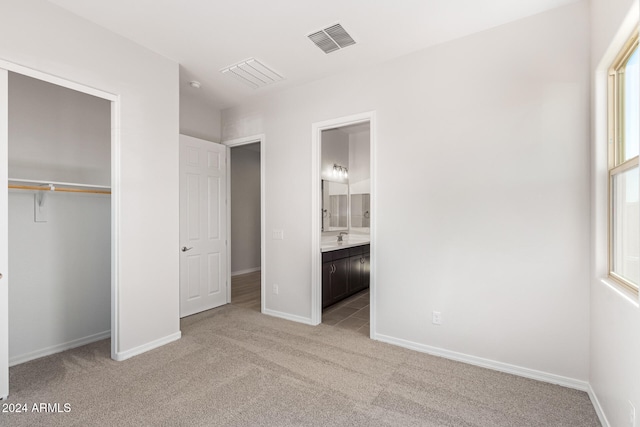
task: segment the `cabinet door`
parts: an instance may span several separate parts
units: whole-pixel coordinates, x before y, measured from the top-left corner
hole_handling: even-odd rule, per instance
[[[362,255],[357,255],[349,258],[350,265],[349,280],[349,288],[348,293],[353,294],[359,291],[363,288],[363,276],[362,278],[363,265],[362,261],[363,257]]]
[[[362,289],[364,289],[369,288],[370,282],[370,252],[368,251],[362,255],[363,260],[362,265]]]
[[[330,285],[332,302],[336,302],[346,297],[348,293],[349,271],[349,258],[344,258],[333,261],[334,271],[330,276],[331,277],[331,281]]]
[[[333,265],[331,261],[327,261],[322,263],[322,307],[325,308],[332,304],[331,289],[331,277],[333,269]]]

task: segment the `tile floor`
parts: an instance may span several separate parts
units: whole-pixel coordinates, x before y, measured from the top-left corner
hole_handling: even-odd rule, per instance
[[[370,307],[369,303],[370,299],[369,289],[366,289],[338,303],[323,310],[322,317],[322,323],[345,329],[356,331],[368,337],[370,334]]]
[[[322,314],[322,323],[340,328],[352,330],[369,337],[370,333],[369,289],[366,289],[324,310]],[[232,293],[231,304],[241,306],[256,311],[260,311],[260,271],[232,277],[232,284],[231,291]]]

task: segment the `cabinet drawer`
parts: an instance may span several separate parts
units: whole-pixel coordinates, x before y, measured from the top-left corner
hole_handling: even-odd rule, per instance
[[[349,249],[342,249],[333,251],[333,260],[339,260],[337,259],[347,258],[350,256],[349,253]]]
[[[349,248],[349,255],[351,256],[355,256],[360,255],[364,252],[363,251],[364,246],[355,246],[357,247],[353,247]]]

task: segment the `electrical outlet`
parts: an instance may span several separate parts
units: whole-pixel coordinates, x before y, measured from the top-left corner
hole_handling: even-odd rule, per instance
[[[284,239],[283,230],[273,230],[272,235],[273,240],[282,240]]]
[[[636,427],[636,414],[634,405],[629,400],[629,426],[632,427]]]
[[[442,323],[442,316],[441,312],[437,311],[433,311],[432,316],[432,323],[436,325],[441,325]]]
[[[277,284],[273,284],[273,293],[277,295],[279,294],[279,288]]]

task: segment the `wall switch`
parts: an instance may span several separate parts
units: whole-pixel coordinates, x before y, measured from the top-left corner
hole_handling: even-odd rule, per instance
[[[634,405],[629,400],[629,426],[632,427],[636,427],[636,414]]]
[[[273,240],[282,240],[284,239],[284,235],[283,230],[273,230],[272,236]]]
[[[442,316],[441,312],[437,311],[433,311],[432,316],[432,323],[436,325],[441,325],[442,323]]]
[[[277,295],[279,294],[279,288],[277,284],[273,284],[273,293]]]

